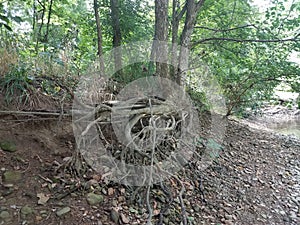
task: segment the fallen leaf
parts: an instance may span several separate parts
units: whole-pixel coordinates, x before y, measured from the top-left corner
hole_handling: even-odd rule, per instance
[[[45,193],[41,193],[37,194],[38,199],[39,197],[38,203],[39,205],[43,205],[47,203],[47,202],[50,198],[50,196],[48,195],[43,194]]]
[[[108,195],[110,196],[114,194],[114,189],[112,188],[108,188]]]
[[[160,214],[160,209],[156,209],[158,210],[153,210],[153,213],[155,216]]]

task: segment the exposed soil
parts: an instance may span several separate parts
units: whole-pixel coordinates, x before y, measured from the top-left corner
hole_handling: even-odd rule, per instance
[[[0,225],[35,224],[68,224],[146,224],[148,212],[144,202],[130,201],[133,188],[105,181],[101,175],[89,170],[82,179],[73,177],[69,171],[61,170],[60,165],[70,157],[75,148],[71,118],[49,118],[2,115],[0,119],[0,140],[16,144],[16,151],[11,152],[0,150],[0,221]],[[189,224],[300,224],[300,143],[298,139],[252,128],[233,120],[229,120],[226,136],[222,144],[224,147],[220,155],[212,165],[202,172],[192,163],[186,166],[178,175],[184,183],[186,191],[183,197]],[[181,220],[181,205],[178,198],[179,187],[171,178],[169,182],[173,199],[161,219],[161,224],[178,225]],[[158,222],[160,213],[171,197],[155,186],[152,191],[154,214],[153,222]],[[103,197],[100,204],[94,204],[88,201],[88,194],[93,192]],[[4,179],[8,172],[18,172],[10,182]],[[144,191],[140,191],[142,200]],[[202,136],[206,133],[204,128]]]

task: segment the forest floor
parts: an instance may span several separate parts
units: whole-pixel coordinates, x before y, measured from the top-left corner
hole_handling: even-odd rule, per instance
[[[59,169],[60,165],[71,157],[75,147],[71,118],[50,118],[30,117],[14,115],[0,115],[0,141],[1,145],[0,154],[0,225],[19,224],[77,225],[92,224],[145,224],[148,216],[147,208],[143,202],[130,202],[133,188],[110,182],[105,182],[101,176],[91,170],[81,179],[74,177],[66,171]],[[184,198],[188,223],[196,225],[203,224],[300,224],[300,140],[291,136],[285,136],[254,128],[229,118],[226,136],[222,144],[224,148],[213,164],[204,171],[200,171],[188,164],[178,175],[184,182],[186,190]],[[181,205],[177,196],[179,186],[173,185],[173,200],[165,211],[160,224],[173,225],[179,225],[181,216]],[[153,222],[159,221],[160,210],[168,203],[168,197],[165,193],[154,187],[152,192],[154,212]]]

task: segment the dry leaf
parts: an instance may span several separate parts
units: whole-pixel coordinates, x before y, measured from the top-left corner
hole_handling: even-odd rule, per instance
[[[110,196],[114,194],[114,189],[112,188],[108,188],[108,195]]]
[[[153,213],[155,216],[160,214],[160,209],[156,209],[158,210],[153,210]]]
[[[41,193],[37,194],[38,199],[39,197],[38,203],[39,205],[43,205],[47,203],[47,202],[50,198],[50,196],[48,195],[43,194],[45,193]]]

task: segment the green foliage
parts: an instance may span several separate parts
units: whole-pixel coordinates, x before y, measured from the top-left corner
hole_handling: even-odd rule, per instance
[[[190,89],[192,88],[187,88],[187,92],[189,95],[194,104],[200,113],[201,112],[208,111],[210,107],[209,106],[209,102],[208,104],[207,98],[205,94],[205,93],[196,90]]]
[[[284,42],[268,42],[268,40],[275,40],[289,38],[294,34],[297,35],[297,27],[299,23],[299,17],[295,15],[299,7],[299,3],[293,3],[289,9],[286,9],[285,1],[275,0],[264,15],[260,14],[245,1],[220,1],[216,3],[213,1],[207,1],[204,9],[199,15],[199,25],[196,26],[195,37],[196,41],[209,39],[211,41],[205,41],[206,45],[196,46],[193,50],[208,64],[210,69],[217,77],[226,97],[228,109],[228,114],[235,113],[241,114],[247,108],[258,108],[262,101],[270,100],[274,89],[282,80],[290,80],[299,79],[299,67],[294,63],[289,62],[289,55],[295,49],[295,45],[299,45],[299,41]],[[243,41],[244,40],[262,40],[261,42]]]
[[[20,64],[22,65],[17,65],[12,68],[10,72],[0,79],[0,86],[3,91],[5,94],[5,98],[8,103],[12,102],[12,100],[16,97],[18,102],[26,102],[28,98],[30,90],[32,90],[32,84],[31,86],[32,81],[28,73],[28,67],[24,64]]]
[[[3,27],[10,31],[12,31],[12,29],[10,25],[9,26],[10,22],[9,18],[5,15],[5,11],[4,8],[3,3],[0,2],[0,28]]]
[[[121,74],[117,73],[116,72],[112,78],[116,81],[122,86],[124,86],[137,79],[145,77],[151,75],[147,69],[148,67],[148,62],[144,63],[140,62],[142,63],[135,63],[124,67]]]
[[[201,43],[193,46],[191,50],[209,69],[211,74],[215,75],[222,88],[225,95],[229,113],[236,113],[242,115],[246,108],[257,110],[262,102],[271,98],[274,87],[283,80],[289,82],[293,89],[299,93],[299,65],[289,62],[290,53],[294,51],[300,51],[299,32],[300,17],[298,15],[300,8],[300,1],[293,1],[290,6],[283,0],[273,0],[269,8],[263,14],[253,7],[248,1],[238,0],[222,0],[218,1],[206,0],[200,11],[192,37],[192,43]],[[53,1],[52,11],[49,15],[49,7],[50,1],[43,1],[47,9],[44,13],[44,21],[41,20],[43,7],[40,1],[36,1],[36,15],[33,15],[32,1],[12,0],[0,3],[0,47],[12,46],[18,56],[18,61],[22,61],[25,65],[20,65],[14,62],[12,71],[8,73],[6,69],[2,78],[2,86],[9,90],[9,96],[13,92],[25,90],[30,82],[24,74],[30,74],[35,76],[60,77],[73,77],[86,72],[88,67],[97,59],[97,39],[96,26],[92,1],[72,0]],[[154,32],[154,6],[151,2],[143,0],[119,0],[120,24],[123,44],[152,39]],[[153,74],[155,70],[155,64],[137,63],[122,69],[122,73],[117,73],[114,77],[122,86],[136,79]],[[103,47],[104,53],[110,51],[112,47],[112,27],[108,0],[98,0],[100,17],[103,39]],[[210,109],[205,94],[193,86],[187,90],[196,106],[202,110]],[[299,41],[281,42],[268,42],[268,40],[287,39],[295,36]],[[44,81],[43,87],[47,92],[55,94],[55,88]],[[179,26],[179,33],[183,30],[184,15]],[[178,5],[182,7],[185,1],[180,0]],[[47,19],[50,14],[51,18],[47,26]],[[250,40],[266,40],[259,42],[254,42]],[[191,81],[197,83],[194,76]],[[124,63],[131,60],[124,58]],[[171,19],[171,9],[169,13]]]

